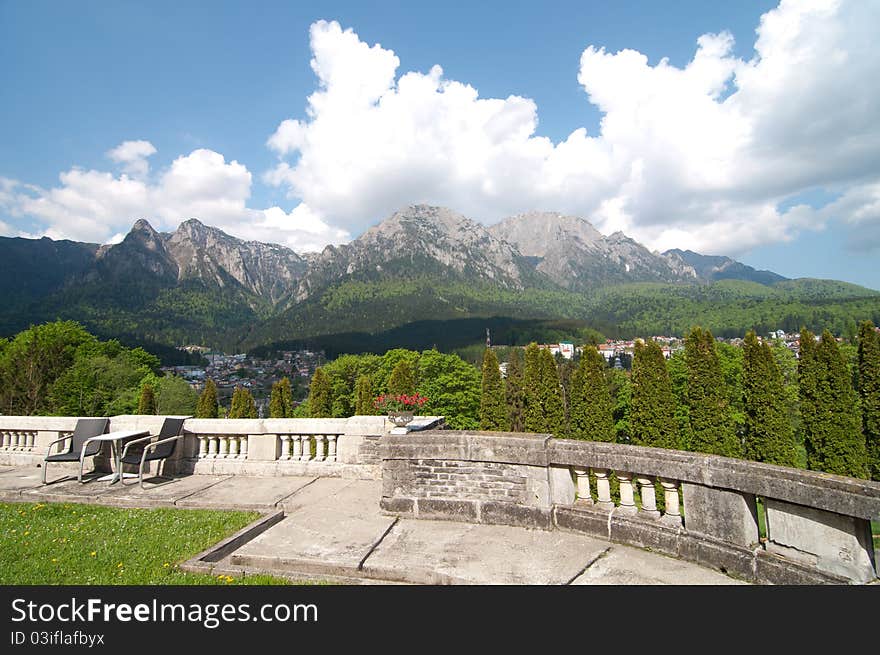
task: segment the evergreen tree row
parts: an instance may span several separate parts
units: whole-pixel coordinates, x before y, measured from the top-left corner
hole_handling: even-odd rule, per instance
[[[805,328],[801,334],[800,356],[795,368],[791,353],[783,347],[775,348],[748,331],[741,349],[717,343],[710,331],[695,326],[685,338],[684,352],[667,362],[659,343],[636,341],[631,376],[608,368],[604,358],[593,345],[585,347],[577,363],[556,362],[550,352],[533,343],[524,349],[524,363],[517,348],[509,349],[506,375],[502,380],[496,354],[487,348],[483,358],[480,410],[480,429],[550,433],[560,437],[689,450],[788,466],[799,466],[852,477],[880,479],[880,332],[868,321],[859,329],[857,365],[851,367],[834,337],[826,330],[819,339]]]

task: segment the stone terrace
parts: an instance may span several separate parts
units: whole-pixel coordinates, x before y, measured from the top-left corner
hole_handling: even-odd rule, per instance
[[[39,473],[47,443],[72,431],[75,417],[0,417],[0,500],[23,502],[80,502],[132,507],[178,506],[260,510],[264,517],[237,535],[186,563],[191,570],[245,573],[264,570],[291,577],[354,582],[564,584],[726,584],[738,581],[791,584],[876,584],[878,575],[869,521],[880,518],[880,483],[686,452],[554,439],[549,435],[431,430],[443,425],[442,417],[420,417],[413,432],[391,427],[382,416],[344,419],[186,420],[182,445],[162,472],[175,474],[172,482],[139,486],[65,480],[41,486]],[[164,416],[112,416],[110,430],[158,430]],[[108,450],[93,459],[96,473],[109,470]],[[52,464],[50,480],[70,474],[75,467]],[[758,500],[765,516],[766,532],[759,533]],[[611,494],[612,479],[620,493]]]

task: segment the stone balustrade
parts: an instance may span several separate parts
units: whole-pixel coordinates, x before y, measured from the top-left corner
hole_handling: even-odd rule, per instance
[[[0,448],[6,451],[33,451],[37,436],[37,430],[0,430]]]
[[[0,416],[0,464],[17,466],[39,461],[45,456],[49,443],[72,433],[77,419],[70,417],[32,417]]]
[[[395,428],[384,416],[357,416],[340,419],[204,419],[188,418],[184,424],[184,435],[173,457],[165,465],[165,472],[225,475],[309,475],[373,479],[380,476],[378,445],[380,436]],[[74,417],[32,417],[0,416],[0,465],[23,466],[40,466],[51,442],[72,432],[78,419]],[[121,415],[110,418],[109,430],[148,430],[153,434],[158,434],[165,416]],[[441,426],[443,417],[419,417],[422,427]],[[109,444],[97,463],[102,469],[108,466]]]
[[[864,583],[876,580],[877,569],[869,521],[880,518],[880,483],[703,454],[616,444],[554,439],[551,435],[486,432],[436,431],[403,436],[384,435],[381,445],[383,491],[380,505],[385,512],[402,516],[470,521],[572,531],[645,548],[709,566],[752,582],[789,584]],[[759,504],[763,510],[765,534],[759,532]]]

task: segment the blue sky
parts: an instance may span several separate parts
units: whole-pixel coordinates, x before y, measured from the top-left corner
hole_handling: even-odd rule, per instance
[[[880,55],[870,28],[880,17],[874,2],[730,3],[683,2],[461,3],[363,2],[313,4],[282,2],[0,2],[0,233],[106,242],[120,236],[139,217],[166,231],[193,215],[240,237],[285,243],[302,251],[353,238],[398,208],[417,201],[446,205],[486,224],[520,211],[543,209],[583,215],[605,233],[620,229],[654,248],[680,247],[729,256],[787,275],[837,278],[880,289],[880,120],[876,84]]]

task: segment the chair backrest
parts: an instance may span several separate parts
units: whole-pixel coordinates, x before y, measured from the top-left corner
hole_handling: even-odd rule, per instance
[[[158,441],[175,436],[180,435],[186,418],[166,418],[163,423],[158,436]],[[179,439],[158,446],[152,453],[153,458],[166,458],[171,456],[174,452]]]
[[[89,418],[85,419],[78,419],[71,440],[71,450],[68,452],[80,453],[84,442],[89,438],[101,435],[105,433],[109,422],[109,418]],[[102,443],[98,441],[89,443],[84,456],[92,456],[97,454],[101,450]]]

